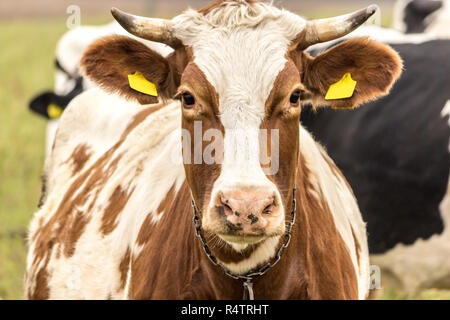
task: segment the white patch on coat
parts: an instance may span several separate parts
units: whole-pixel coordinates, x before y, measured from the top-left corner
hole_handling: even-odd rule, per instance
[[[317,143],[305,129],[301,126],[300,135],[300,157],[305,161],[310,173],[311,179],[315,188],[320,188],[320,193],[324,197],[323,201],[327,203],[333,216],[336,227],[350,254],[358,281],[358,290],[360,299],[365,299],[369,289],[369,269],[368,248],[366,230],[366,225],[363,221],[357,202],[352,192],[347,186],[345,182],[340,176],[336,176],[332,171],[326,160],[328,156],[321,146]],[[360,246],[359,261],[357,260],[356,247],[352,232],[352,229]]]
[[[244,274],[253,269],[257,266],[263,263],[267,262],[274,257],[278,248],[280,237],[276,236],[267,239],[260,243],[257,249],[251,254],[249,258],[240,261],[236,263],[224,263],[224,266],[229,270],[235,274]]]
[[[57,260],[54,251],[47,268],[49,275],[50,299],[91,299],[126,298],[126,292],[119,290],[120,274],[118,267],[128,247],[134,255],[136,239],[141,226],[149,213],[156,217],[155,224],[162,216],[156,211],[171,187],[175,186],[175,193],[179,190],[185,178],[183,165],[171,163],[172,149],[182,142],[172,133],[178,130],[181,122],[180,102],[176,101],[151,114],[129,134],[123,143],[107,161],[105,169],[117,156],[121,156],[116,169],[111,173],[106,184],[97,186],[80,210],[86,212],[88,207],[93,205],[88,214],[90,219],[83,233],[76,244],[74,256],[68,258],[63,255]],[[119,141],[122,134],[134,117],[143,107],[97,89],[92,89],[75,98],[61,118],[61,127],[58,131],[54,151],[46,164],[48,179],[48,197],[40,210],[36,213],[30,226],[30,240],[40,228],[39,221],[48,222],[55,213],[65,194],[77,177],[90,170],[90,166]],[[137,186],[132,195],[117,218],[117,227],[109,234],[103,235],[101,231],[103,213],[115,189],[120,186],[129,193]],[[64,163],[79,144],[89,145],[90,150],[94,151],[83,170],[72,177],[72,165]],[[39,271],[39,267],[33,266],[35,243],[30,242],[27,266],[28,277],[26,287],[33,288],[35,279],[31,278]],[[98,197],[94,196],[98,190]]]

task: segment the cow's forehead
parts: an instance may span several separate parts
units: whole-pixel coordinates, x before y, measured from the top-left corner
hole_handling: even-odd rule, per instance
[[[219,95],[219,108],[221,120],[225,128],[238,128],[259,126],[265,114],[264,107],[278,74],[283,70],[286,63],[286,54],[291,41],[299,35],[306,25],[306,21],[298,16],[287,11],[267,6],[261,6],[260,10],[247,6],[231,6],[214,10],[205,16],[191,9],[173,20],[176,22],[177,37],[181,39],[184,44],[192,48],[195,63],[205,75],[207,79]]]

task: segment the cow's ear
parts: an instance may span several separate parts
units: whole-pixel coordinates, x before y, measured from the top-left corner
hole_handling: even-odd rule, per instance
[[[114,35],[105,37],[96,41],[88,47],[84,53],[80,63],[83,73],[95,83],[106,91],[120,94],[125,98],[137,100],[142,104],[158,103],[158,97],[164,100],[172,98],[175,94],[180,82],[181,74],[177,67],[172,61],[176,60],[173,52],[172,57],[165,58],[142,43],[138,41],[125,36]],[[136,75],[137,71],[145,85],[155,86],[157,94],[152,95],[138,91],[130,87],[129,75]]]
[[[412,1],[408,4],[412,10],[421,15],[426,16],[436,11],[441,8],[442,8],[443,4],[443,1],[438,0],[440,1],[432,0],[433,1],[427,0],[416,0]]]
[[[353,108],[387,94],[401,73],[403,64],[399,55],[389,46],[364,38],[357,38],[345,41],[335,46],[313,58],[306,53],[302,53],[301,70],[303,85],[311,92],[310,99],[314,106],[331,106],[335,108]],[[356,80],[356,86],[353,85]]]

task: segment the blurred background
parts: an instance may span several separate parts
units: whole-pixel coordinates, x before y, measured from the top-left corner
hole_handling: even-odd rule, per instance
[[[0,196],[0,299],[23,299],[22,285],[26,256],[26,237],[27,227],[33,214],[36,210],[41,190],[41,183],[40,179],[45,155],[45,130],[47,121],[43,118],[31,113],[28,108],[29,101],[36,93],[53,88],[54,76],[54,54],[57,41],[68,29],[66,22],[70,15],[66,9],[72,5],[79,6],[81,15],[81,24],[104,24],[112,21],[109,12],[112,6],[140,15],[169,18],[189,7],[200,8],[210,2],[209,0],[74,0],[70,1],[64,0],[1,0],[0,5]],[[344,0],[340,1],[322,0],[311,1],[293,0],[275,0],[274,4],[280,7],[284,7],[307,18],[327,17],[347,13],[375,2],[381,9],[381,25],[390,27],[394,0]],[[381,298],[392,299],[450,299],[450,291],[428,290],[423,292],[409,293],[398,291],[384,291]]]

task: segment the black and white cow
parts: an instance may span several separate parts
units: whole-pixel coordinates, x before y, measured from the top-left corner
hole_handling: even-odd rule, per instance
[[[398,30],[405,33],[428,33],[440,37],[446,37],[450,36],[450,0],[397,0],[394,7],[394,16],[393,27]]]
[[[419,43],[399,43],[391,45],[404,59],[405,71],[389,95],[360,109],[335,111],[320,109],[315,112],[306,109],[302,114],[302,122],[324,146],[348,179],[358,200],[364,219],[368,223],[369,245],[372,263],[380,266],[385,280],[394,280],[391,284],[409,290],[436,287],[450,287],[450,197],[449,178],[450,156],[449,152],[450,78],[450,40],[432,40]]]

